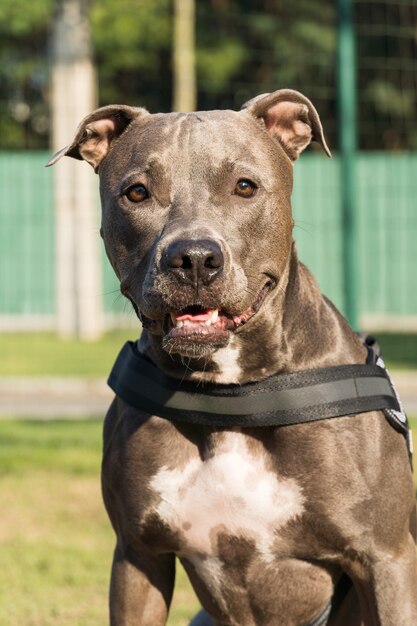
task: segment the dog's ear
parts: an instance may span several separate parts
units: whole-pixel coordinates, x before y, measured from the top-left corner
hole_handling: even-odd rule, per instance
[[[326,143],[320,118],[314,106],[305,96],[298,92],[290,89],[283,89],[275,92],[260,95],[252,99],[243,105],[242,109],[244,109],[259,119],[263,119],[265,126],[269,133],[279,141],[291,160],[296,160],[301,152],[313,141],[320,143],[327,155],[331,158],[331,153]]]
[[[86,161],[93,167],[96,173],[101,163],[108,153],[114,140],[120,136],[135,119],[149,115],[145,109],[132,107],[124,105],[110,105],[98,109],[84,118],[78,127],[72,143],[58,151],[47,163],[46,167],[53,165],[63,156],[67,156]]]

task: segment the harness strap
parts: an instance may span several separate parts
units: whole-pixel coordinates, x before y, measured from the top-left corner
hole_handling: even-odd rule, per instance
[[[148,359],[139,353],[134,342],[127,342],[122,349],[107,382],[114,392],[132,406],[163,418],[188,423],[221,427],[255,427],[291,425],[344,416],[375,410],[390,410],[401,412],[401,407],[385,368],[372,363],[335,366],[292,373],[275,375],[263,381],[241,385],[217,385],[208,383],[201,385],[186,381],[178,381],[165,375]],[[394,426],[405,434],[408,430],[407,424],[401,421]]]
[[[332,605],[330,601],[329,603],[323,611],[316,617],[312,620],[311,620],[306,624],[303,625],[305,626],[326,626],[328,623],[328,619],[331,611]]]
[[[368,352],[366,364],[374,364],[383,369],[390,383],[397,400],[398,408],[387,408],[383,410],[385,417],[394,429],[403,434],[406,439],[410,460],[412,462],[413,448],[413,444],[412,435],[404,408],[399,395],[382,358],[379,345],[374,337],[370,335],[359,334]]]

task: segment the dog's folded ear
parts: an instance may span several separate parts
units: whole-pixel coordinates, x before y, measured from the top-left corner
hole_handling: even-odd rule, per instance
[[[86,161],[97,171],[99,166],[110,150],[113,141],[121,135],[134,120],[149,115],[146,109],[132,107],[124,105],[110,105],[98,109],[84,118],[78,127],[72,143],[58,151],[47,163],[46,167],[53,165],[63,156],[67,156]]]
[[[296,160],[301,152],[313,141],[320,143],[327,155],[331,158],[331,153],[326,143],[321,122],[318,114],[311,101],[299,92],[289,89],[283,89],[272,93],[262,94],[252,99],[243,105],[243,109],[259,119],[263,119],[268,132],[278,140],[291,160]]]

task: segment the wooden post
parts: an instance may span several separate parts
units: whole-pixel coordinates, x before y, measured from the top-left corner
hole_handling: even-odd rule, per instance
[[[195,0],[174,0],[174,30],[173,47],[174,69],[174,87],[173,110],[180,112],[187,112],[196,110],[196,87],[195,64]]]
[[[102,331],[102,280],[98,231],[97,198],[97,182],[91,166],[65,157],[54,167],[55,241],[56,282],[56,326],[58,334],[63,337],[78,337],[88,340],[96,339]],[[86,3],[81,0],[56,0],[56,12],[52,40],[52,78],[51,82],[52,136],[53,150],[58,150],[70,142],[81,119],[97,106],[96,78],[91,56],[90,30],[86,12]]]

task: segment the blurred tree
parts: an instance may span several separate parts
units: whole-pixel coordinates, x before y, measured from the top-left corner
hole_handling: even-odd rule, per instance
[[[301,90],[314,101],[326,123],[326,131],[333,148],[337,147],[337,122],[335,101],[336,7],[334,0],[300,0],[293,2],[282,0],[196,0],[197,13],[196,20],[198,103],[200,109],[224,107],[239,108],[244,101],[256,94],[286,86]],[[353,0],[357,30],[359,105],[359,147],[370,149],[408,149],[417,147],[417,132],[415,120],[417,81],[416,69],[417,43],[415,32],[417,17],[416,0]],[[145,106],[152,111],[170,111],[172,96],[172,22],[173,0],[92,0],[91,14],[94,48],[100,84],[99,103],[121,102]],[[48,138],[48,80],[47,45],[54,0],[0,0],[0,148],[37,148],[46,146]]]
[[[200,106],[238,108],[248,99],[259,93],[286,87],[298,89],[314,100],[323,116],[330,120],[334,119],[334,72],[336,41],[336,25],[335,4],[333,0],[299,0],[293,3],[282,0],[211,0],[198,3],[197,36],[198,46],[197,50]],[[331,134],[336,130],[330,127]]]
[[[371,149],[377,147],[390,150],[417,149],[417,130],[416,119],[417,97],[417,0],[397,0],[397,2],[376,2],[372,0],[362,0],[356,3],[357,45],[359,63],[358,84],[360,133],[360,148]]]
[[[100,104],[122,102],[127,104],[144,106],[154,111],[169,111],[171,104],[171,41],[172,37],[171,0],[95,0],[91,15],[93,31],[93,40],[98,71],[100,90],[99,94]]]
[[[26,0],[1,0],[0,7],[0,147],[13,149],[46,147],[49,128],[49,117],[46,103],[47,97],[48,71],[47,62],[48,30],[51,20],[53,0],[37,0],[33,3]]]
[[[99,104],[122,101],[128,104],[141,104],[153,110],[169,111],[171,103],[171,0],[120,0],[116,3],[111,0],[93,0],[90,14],[92,23],[94,50],[100,82]],[[29,149],[46,148],[49,141],[48,85],[49,79],[49,40],[55,4],[54,0],[0,0],[0,149]]]

